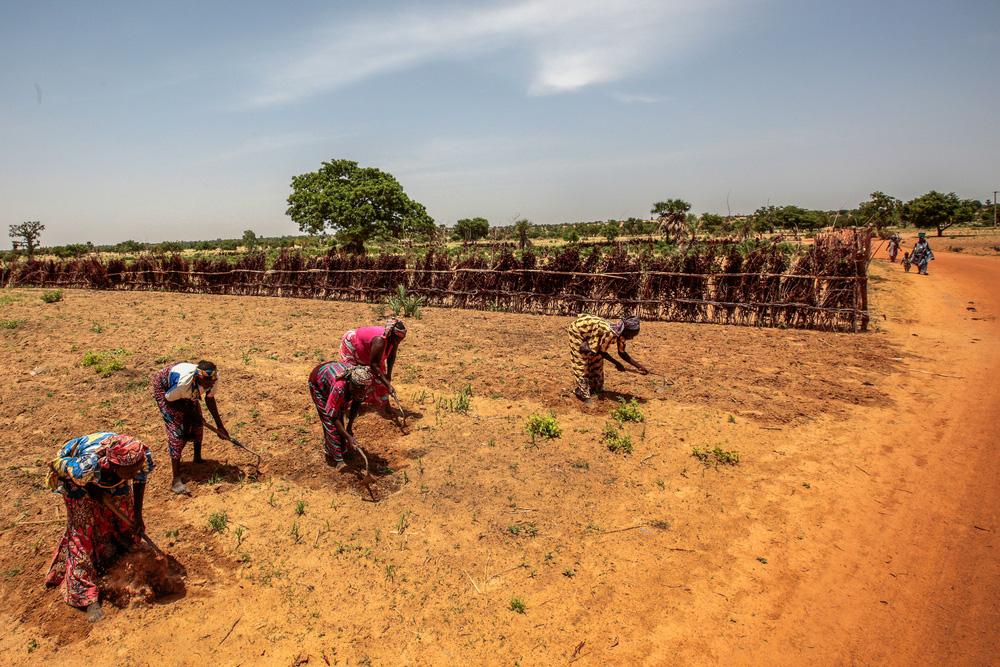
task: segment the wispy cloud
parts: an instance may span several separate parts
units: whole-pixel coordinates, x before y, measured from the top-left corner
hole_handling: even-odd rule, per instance
[[[301,133],[268,135],[252,137],[238,144],[205,157],[201,162],[206,163],[224,162],[260,154],[265,154],[313,143],[327,142],[339,138],[335,135],[325,136],[319,136]]]
[[[616,92],[611,94],[612,98],[624,104],[653,104],[666,101],[667,97],[661,95],[649,94],[641,94]]]
[[[534,95],[561,93],[622,79],[707,39],[722,23],[723,13],[746,0],[576,0],[518,0],[468,8],[439,8],[372,14],[326,27],[302,41],[306,44],[264,67],[265,75],[247,101],[252,106],[278,105],[334,90],[383,73],[401,70],[429,62],[506,52],[527,58],[531,68],[525,87]]]

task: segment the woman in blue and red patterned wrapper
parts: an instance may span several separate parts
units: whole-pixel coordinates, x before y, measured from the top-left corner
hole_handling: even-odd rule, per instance
[[[319,365],[310,373],[308,385],[324,431],[324,451],[327,464],[338,470],[343,469],[346,465],[344,461],[344,444],[357,448],[353,433],[353,424],[358,411],[373,380],[371,372],[367,366],[350,366],[343,363],[330,361]]]
[[[153,460],[148,447],[131,436],[102,432],[79,437],[69,441],[62,447],[57,458],[50,462],[46,484],[54,492],[63,495],[67,513],[67,528],[54,554],[45,582],[47,587],[62,586],[64,602],[74,607],[85,608],[89,619],[95,621],[102,617],[97,582],[99,571],[104,571],[116,557],[138,543],[144,530],[143,501],[147,476],[153,470]],[[113,505],[130,523],[123,522],[105,504]]]
[[[190,493],[181,477],[180,466],[183,450],[188,440],[194,443],[193,459],[195,463],[202,463],[203,417],[200,404],[202,396],[216,424],[219,437],[226,440],[229,436],[220,416],[214,394],[218,378],[217,366],[209,361],[203,360],[195,364],[183,362],[162,369],[152,379],[153,394],[166,428],[172,475],[171,489],[174,493],[185,494]]]

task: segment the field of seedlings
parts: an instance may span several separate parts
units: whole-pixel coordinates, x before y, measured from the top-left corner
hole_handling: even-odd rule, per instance
[[[863,332],[868,327],[867,274],[872,234],[866,230],[844,230],[817,236],[814,243],[801,246],[776,242],[707,242],[665,254],[654,252],[653,241],[616,244],[573,244],[545,250],[517,252],[503,245],[488,251],[456,256],[431,250],[418,258],[390,254],[355,256],[332,253],[312,258],[284,250],[271,264],[264,253],[250,253],[233,262],[226,258],[189,260],[179,255],[143,255],[130,261],[89,259],[25,262],[0,267],[0,285],[72,287],[115,290],[155,290],[194,293],[279,296],[378,302],[402,288],[431,305],[504,312],[566,315],[584,312],[617,317],[624,308],[648,320],[715,323]]]
[[[24,663],[363,665],[392,664],[647,664],[725,662],[751,654],[766,662],[907,663],[906,645],[945,661],[954,647],[948,623],[960,621],[987,656],[991,566],[979,560],[992,539],[989,503],[969,517],[948,490],[958,484],[981,498],[994,497],[969,475],[989,464],[970,430],[980,425],[959,388],[998,361],[965,353],[996,333],[986,292],[947,329],[940,309],[951,283],[874,266],[873,333],[860,335],[669,322],[647,322],[628,349],[654,372],[646,377],[608,370],[608,395],[585,409],[572,396],[565,328],[570,318],[430,307],[410,321],[394,378],[409,416],[406,432],[376,412],[363,413],[355,429],[378,478],[374,503],[353,472],[336,473],[323,463],[320,427],[305,384],[311,367],[334,356],[342,331],[373,319],[369,305],[316,300],[113,290],[6,289],[0,292],[0,343],[9,379],[0,386],[3,520],[0,526],[0,651]],[[140,596],[106,605],[107,618],[93,626],[41,582],[64,522],[62,500],[43,489],[43,466],[67,438],[101,430],[131,433],[151,445],[157,465],[146,496],[146,529],[179,566],[179,589],[146,603]],[[232,433],[264,455],[259,477],[251,475],[253,458],[206,433],[205,464],[185,463],[192,498],[170,494],[165,435],[148,385],[151,374],[171,362],[210,358],[220,365],[219,406]],[[963,423],[964,456],[947,457],[952,419]],[[938,396],[933,424],[923,419],[929,390]],[[929,614],[920,603],[934,592],[942,611]],[[955,573],[943,594],[932,572]]]

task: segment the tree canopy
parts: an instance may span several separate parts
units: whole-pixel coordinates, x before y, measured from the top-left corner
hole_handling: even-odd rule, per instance
[[[423,205],[409,198],[395,177],[374,167],[359,167],[356,162],[342,159],[322,163],[319,170],[292,177],[287,213],[303,232],[317,234],[329,229],[333,230],[342,247],[350,252],[363,253],[365,242],[373,238],[396,238],[404,236],[427,236],[435,230],[434,223]]]
[[[880,191],[871,193],[869,200],[860,203],[858,207],[858,214],[863,224],[871,224],[878,230],[898,223],[902,205],[901,201]]]
[[[944,230],[956,224],[969,223],[974,220],[980,208],[980,203],[976,200],[962,200],[953,192],[945,194],[933,190],[908,202],[903,207],[903,216],[905,220],[920,228],[937,228],[937,236],[942,236]]]
[[[654,203],[651,214],[658,216],[660,233],[666,238],[671,239],[675,242],[679,242],[683,234],[683,226],[686,221],[687,213],[692,206],[687,201],[677,198],[672,198]]]
[[[242,239],[244,245],[248,250],[252,250],[256,248],[259,243],[259,238],[254,231],[249,229],[244,231]]]
[[[454,237],[467,243],[486,237],[489,232],[489,224],[488,220],[482,217],[460,219],[457,221],[454,230]]]
[[[798,206],[790,205],[779,207],[769,205],[758,209],[753,215],[754,223],[753,227],[757,231],[772,231],[778,229],[786,229],[813,230],[821,228],[829,224],[828,216],[820,211],[804,209]]]
[[[9,225],[9,235],[14,243],[15,251],[19,245],[23,245],[27,250],[29,260],[33,259],[35,249],[38,247],[41,233],[46,227],[39,221],[28,221],[15,225]]]

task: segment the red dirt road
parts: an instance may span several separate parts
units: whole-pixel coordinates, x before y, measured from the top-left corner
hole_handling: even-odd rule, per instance
[[[892,406],[851,424],[832,439],[814,445],[837,447],[837,474],[827,479],[831,494],[795,522],[801,533],[791,540],[787,566],[762,578],[760,592],[734,606],[733,614],[751,614],[756,621],[741,629],[739,642],[718,641],[712,651],[724,664],[993,665],[1000,661],[1000,556],[997,552],[1000,517],[1000,467],[995,451],[1000,400],[1000,297],[1000,261],[940,252],[928,278],[882,264],[874,272],[880,283],[878,307],[885,318],[879,325],[903,353],[902,371],[887,379]]]

